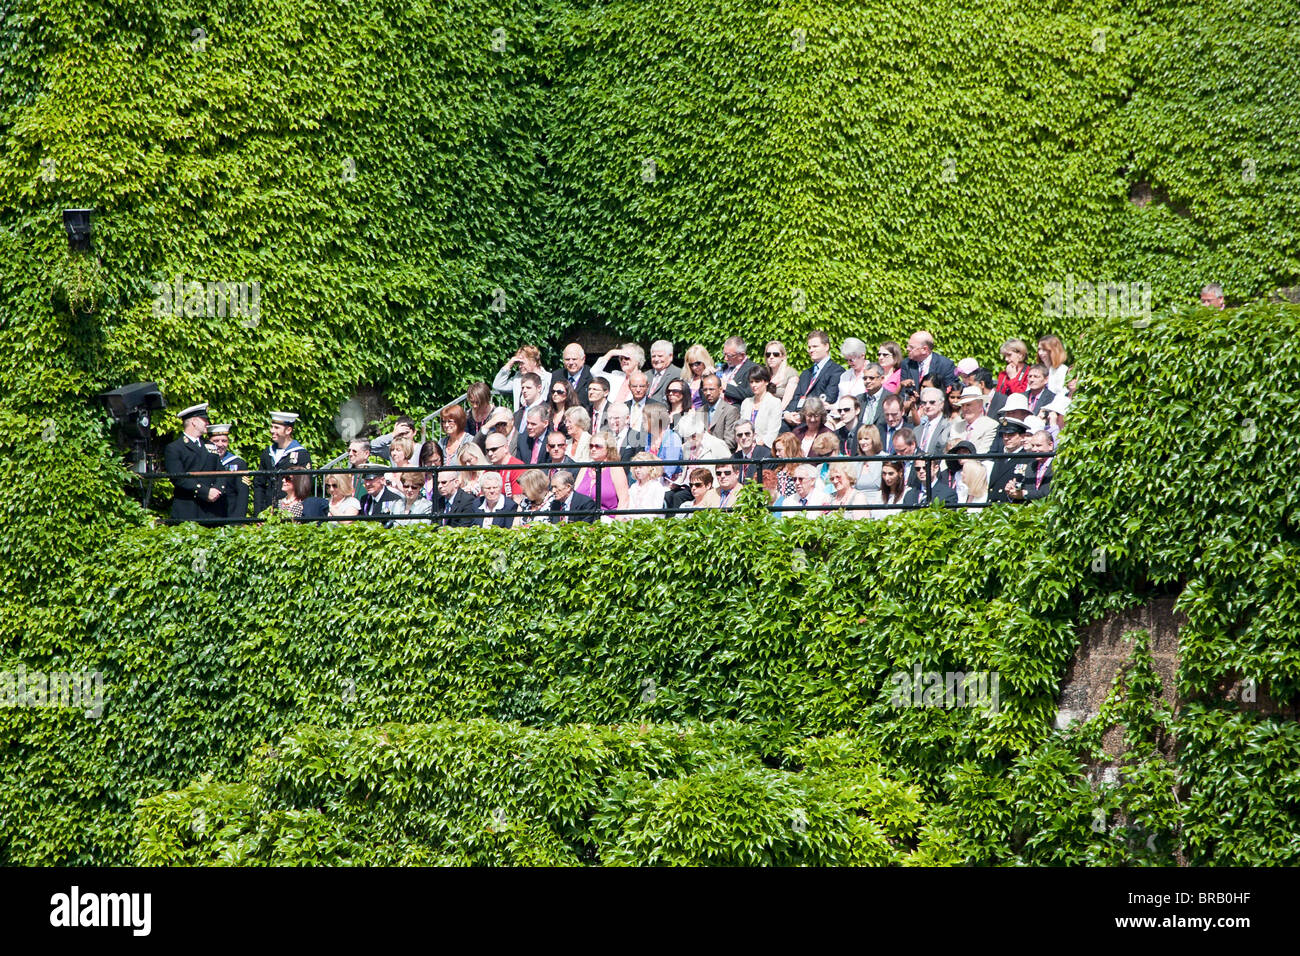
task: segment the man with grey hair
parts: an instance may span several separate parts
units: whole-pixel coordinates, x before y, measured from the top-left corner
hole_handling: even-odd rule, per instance
[[[645,449],[645,435],[643,431],[631,428],[629,422],[629,409],[625,403],[609,403],[607,412],[608,418],[608,429],[614,434],[620,460],[627,461],[635,454]]]
[[[944,415],[945,395],[939,388],[927,387],[920,392],[920,409],[921,417],[914,429],[919,454],[932,455],[943,453],[946,449],[950,426]]]
[[[1212,282],[1203,286],[1200,292],[1200,301],[1203,306],[1210,308],[1221,309],[1225,309],[1225,301],[1222,288],[1220,284],[1216,282]]]
[[[568,343],[562,353],[562,361],[564,368],[564,377],[574,390],[580,403],[590,412],[591,408],[588,389],[593,377],[591,371],[585,364],[586,358],[583,348],[577,343]]]
[[[828,504],[829,500],[820,477],[818,467],[805,463],[797,466],[794,472],[795,490],[777,501],[777,507],[789,507],[793,506],[806,507]],[[777,512],[782,518],[797,517],[821,517],[827,512],[810,510],[802,511]]]
[[[862,375],[864,391],[856,396],[861,409],[859,424],[881,425],[885,422],[884,400],[891,394],[884,389],[885,374],[882,366],[875,362],[865,363]]]
[[[591,523],[597,521],[599,513],[595,500],[573,490],[574,478],[569,472],[561,470],[553,473],[550,479],[552,495],[551,511],[553,523],[559,524],[574,521]]]
[[[545,460],[544,453],[546,437],[550,430],[550,415],[544,407],[537,406],[527,411],[523,430],[517,438],[518,457],[525,463],[535,464]]]
[[[723,362],[718,365],[716,372],[722,386],[724,398],[728,402],[737,406],[755,395],[749,384],[750,375],[758,366],[747,358],[747,346],[743,338],[733,335],[725,341],[723,347]]]
[[[672,343],[665,340],[658,340],[651,345],[650,358],[652,373],[649,379],[648,400],[667,405],[666,390],[671,382],[681,379],[682,369],[672,364],[674,348]]]

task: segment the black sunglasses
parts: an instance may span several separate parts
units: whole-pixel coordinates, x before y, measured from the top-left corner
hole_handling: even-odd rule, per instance
[[[783,353],[776,351],[769,351],[765,353],[765,357],[783,357]]]

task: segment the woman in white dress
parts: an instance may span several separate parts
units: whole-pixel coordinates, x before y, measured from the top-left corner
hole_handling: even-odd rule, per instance
[[[663,473],[663,465],[656,456],[648,452],[637,452],[631,460],[636,464],[631,469],[634,481],[628,490],[628,509],[648,509],[664,507],[665,488],[661,480]],[[660,517],[664,515],[639,514],[622,516],[627,520]]]
[[[837,506],[860,505],[867,503],[867,495],[853,487],[853,466],[845,462],[834,462],[829,469],[829,476],[834,492],[828,503]],[[857,509],[838,508],[827,513],[831,515],[840,515],[850,519],[861,519],[868,513]]]
[[[1052,335],[1046,335],[1038,341],[1037,352],[1039,360],[1049,371],[1046,387],[1057,396],[1065,396],[1067,392],[1067,381],[1070,368],[1066,363],[1066,351],[1059,337]]]
[[[771,372],[765,367],[759,366],[751,373],[749,384],[754,394],[752,398],[747,398],[742,402],[740,410],[740,420],[748,420],[754,425],[756,440],[759,445],[771,448],[782,424],[782,403],[770,392]]]
[[[350,493],[352,489],[352,482],[350,477],[343,475],[327,475],[325,481],[324,486],[328,500],[328,512],[331,517],[351,517],[360,514],[360,504],[357,498]]]
[[[415,472],[402,473],[402,499],[394,503],[391,514],[396,515],[429,515],[432,511],[431,503],[423,494],[426,477],[423,473]],[[413,527],[420,524],[427,525],[431,523],[431,518],[411,518],[393,522],[394,526]]]

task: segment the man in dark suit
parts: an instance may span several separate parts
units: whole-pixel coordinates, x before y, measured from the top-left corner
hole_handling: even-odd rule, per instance
[[[608,379],[602,376],[596,376],[589,384],[587,388],[587,395],[589,410],[592,422],[591,431],[593,435],[605,428],[609,428],[609,411],[610,403],[608,397],[610,388]]]
[[[881,448],[885,454],[892,454],[894,446],[894,437],[907,425],[902,409],[902,401],[895,395],[888,395],[882,400],[883,416],[883,421],[876,426],[880,434]]]
[[[492,526],[508,528],[512,526],[518,510],[516,502],[503,493],[503,483],[501,475],[497,472],[485,471],[480,478],[480,486],[483,493],[475,502],[476,524],[485,527]]]
[[[592,409],[588,393],[588,387],[592,380],[592,374],[586,363],[586,356],[582,347],[576,343],[570,343],[563,349],[562,358],[564,369],[563,377],[573,388],[581,404],[590,413]],[[553,373],[552,381],[559,377],[559,373]]]
[[[1007,484],[1019,482],[1023,486],[1033,464],[1030,460],[996,460],[988,481],[988,497],[990,502],[1007,502],[1011,500],[1007,493]],[[999,428],[999,434],[1003,447],[998,450],[1010,453],[1021,453],[1029,430],[1023,423],[1014,419],[1006,419]]]
[[[1029,367],[1027,371],[1027,388],[1024,394],[1031,414],[1046,418],[1043,411],[1046,407],[1055,397],[1055,393],[1046,387],[1048,375],[1046,367],[1040,364],[1036,364]]]
[[[913,464],[912,484],[908,487],[901,502],[906,507],[925,507],[935,501],[946,506],[957,506],[956,490],[948,483],[936,476],[927,483],[927,474],[932,463],[919,458]]]
[[[645,450],[645,440],[646,436],[643,431],[631,428],[628,423],[628,407],[622,403],[611,403],[609,407],[609,430],[614,434],[619,453],[620,460],[627,461],[638,452]]]
[[[208,438],[218,457],[221,467],[231,472],[239,472],[244,474],[233,474],[226,480],[223,495],[226,517],[247,518],[249,494],[252,482],[252,476],[247,473],[249,467],[243,459],[230,450],[230,432],[233,426],[228,423],[207,426]]]
[[[747,357],[747,346],[742,337],[732,336],[725,341],[723,347],[723,362],[718,367],[717,373],[722,383],[724,400],[737,406],[743,403],[745,399],[753,397],[754,393],[749,384],[749,377],[758,366]]]
[[[756,444],[756,435],[753,424],[746,419],[737,423],[735,433],[737,441],[737,449],[734,457],[741,463],[741,481],[748,481],[755,478],[757,474],[757,465],[753,463],[771,457],[771,449],[766,446]]]
[[[666,390],[670,383],[680,379],[682,375],[682,369],[672,364],[674,353],[673,343],[661,339],[651,345],[650,358],[651,369],[648,374],[648,400],[667,405]]]
[[[915,333],[909,338],[907,346],[908,357],[903,361],[901,369],[901,389],[917,390],[922,386],[923,380],[927,375],[935,375],[941,377],[944,389],[959,383],[955,365],[951,360],[933,350],[935,342],[932,335],[923,330]]]
[[[553,477],[559,470],[564,470],[576,478],[578,467],[577,463],[567,455],[568,440],[561,432],[553,430],[546,433],[546,461],[550,466],[547,475]]]
[[[437,478],[437,487],[442,500],[440,507],[434,507],[440,524],[453,527],[470,527],[476,523],[477,499],[461,488],[462,480],[462,472],[439,472]]]
[[[521,437],[524,433],[524,426],[526,415],[534,409],[546,410],[546,397],[542,392],[542,378],[536,373],[525,373],[520,379],[520,406],[513,414],[514,429]],[[523,458],[522,453],[519,457]]]
[[[1026,441],[1025,450],[1041,456],[1030,464],[1023,482],[1012,484],[1004,489],[1010,502],[1023,503],[1044,499],[1049,495],[1052,476],[1052,455],[1054,444],[1049,432],[1044,428],[1030,435]],[[1042,423],[1035,419],[1030,422]]]
[[[402,500],[400,496],[386,486],[383,470],[369,469],[362,473],[362,480],[365,492],[359,500],[362,515],[389,514],[395,505]]]
[[[839,443],[841,453],[851,457],[859,454],[859,444],[857,434],[860,427],[861,409],[858,396],[842,395],[835,404],[830,407],[828,425],[834,432]]]
[[[517,437],[517,456],[523,463],[534,464],[545,461],[545,439],[551,432],[548,412],[541,406],[529,409],[524,420],[524,427]]]
[[[596,502],[591,498],[573,491],[574,475],[562,470],[554,473],[551,477],[552,503],[551,507],[553,523],[565,523],[569,521],[595,522],[599,516]]]
[[[830,338],[823,330],[816,330],[808,335],[807,346],[811,367],[803,371],[793,389],[783,417],[781,432],[789,431],[803,422],[799,411],[808,397],[819,397],[828,407],[838,400],[839,381],[845,370],[830,359]]]
[[[291,468],[311,468],[310,453],[292,437],[299,414],[288,412],[272,412],[270,429],[273,444],[261,452],[258,469],[265,472],[287,470]],[[261,514],[266,508],[273,507],[282,495],[281,482],[278,476],[269,474],[258,474],[254,480],[254,515]]]
[[[201,472],[223,472],[218,456],[207,449],[202,438],[208,426],[208,404],[202,403],[185,409],[180,413],[183,429],[183,435],[167,445],[164,452],[164,469],[170,474],[174,489],[170,518],[177,520],[197,520],[226,517],[226,506],[224,497],[228,479],[225,475],[193,475],[188,473]]]

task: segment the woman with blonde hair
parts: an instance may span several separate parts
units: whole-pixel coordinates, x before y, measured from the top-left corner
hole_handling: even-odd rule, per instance
[[[650,509],[663,508],[666,490],[662,482],[663,469],[662,464],[655,455],[643,451],[635,454],[631,460],[633,464],[631,470],[634,481],[628,488],[627,503],[628,509]],[[663,515],[648,514],[625,515],[623,520],[635,520],[645,518],[663,517]]]
[[[550,482],[544,470],[532,469],[523,472],[518,479],[524,493],[518,502],[519,514],[515,521],[514,527],[525,527],[535,524],[549,524],[550,500]]]
[[[463,471],[459,472],[461,479],[461,488],[475,497],[481,496],[481,489],[479,481],[483,468],[489,464],[485,455],[476,443],[470,442],[463,445],[455,457],[448,463],[474,467],[478,470]]]
[[[970,460],[962,460],[961,480],[958,486],[958,493],[959,503],[978,504],[988,503],[989,478],[987,470],[982,461]]]
[[[415,463],[411,460],[414,454],[414,442],[408,438],[395,438],[389,448],[390,460],[393,467],[398,468],[410,467]],[[399,495],[403,494],[402,479],[403,472],[393,471],[385,475],[385,485]]]
[[[700,389],[703,377],[714,372],[714,364],[707,350],[702,345],[696,344],[688,348],[685,355],[685,368],[682,378],[690,388],[692,408],[703,408],[703,400],[700,393]]]
[[[569,442],[566,454],[575,461],[590,461],[589,447],[591,439],[591,420],[590,415],[582,405],[577,405],[564,410],[565,433],[568,437]]]
[[[764,355],[765,363],[771,376],[770,389],[773,395],[778,398],[783,407],[788,401],[787,391],[792,382],[797,382],[800,373],[789,365],[787,349],[781,341],[775,340],[766,344]]]
[[[879,492],[881,481],[881,462],[879,458],[882,448],[879,428],[872,424],[865,424],[859,428],[857,435],[859,455],[868,456],[877,459],[860,463],[860,467],[855,484],[855,488],[868,494]]]
[[[579,470],[574,486],[577,493],[593,498],[603,511],[628,508],[629,483],[625,470],[619,467],[605,468],[584,467]],[[615,436],[606,429],[590,437],[589,449],[590,459],[593,463],[619,460]],[[597,473],[599,477],[600,497],[596,496]]]
[[[1066,392],[1069,367],[1066,363],[1067,355],[1061,339],[1055,335],[1048,335],[1041,338],[1037,344],[1039,362],[1048,369],[1048,377],[1047,388],[1057,396],[1064,396]]]
[[[360,514],[360,504],[357,498],[353,495],[352,481],[350,477],[343,475],[327,475],[324,480],[324,488],[328,502],[328,515],[335,517],[350,517]]]
[[[997,391],[1006,395],[1025,392],[1028,386],[1027,381],[1028,366],[1026,363],[1028,355],[1027,345],[1020,339],[1013,338],[1004,342],[1000,350],[1001,356],[1006,365],[1004,370],[999,373],[996,386]]]
[[[867,496],[854,487],[853,466],[846,462],[833,462],[829,468],[829,478],[834,492],[830,497],[829,504],[838,506],[859,505],[868,503]],[[829,512],[830,516],[838,514],[850,519],[862,519],[866,513],[860,510],[836,509]]]

